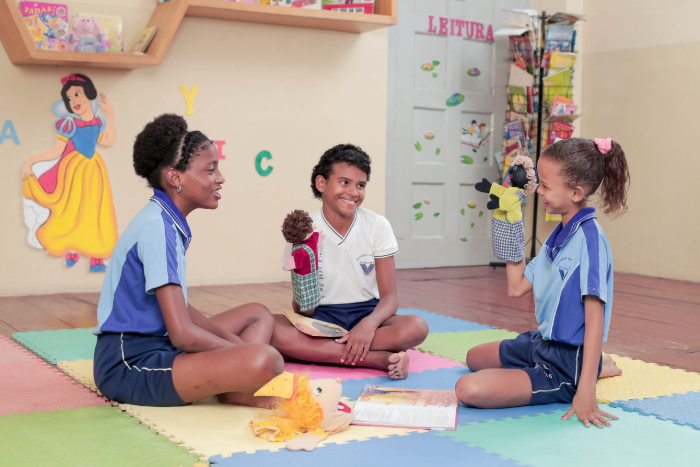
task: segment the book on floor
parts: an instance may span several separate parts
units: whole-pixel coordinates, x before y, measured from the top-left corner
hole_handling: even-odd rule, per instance
[[[451,390],[423,390],[419,389],[382,387],[367,384],[363,390],[354,406],[355,418],[351,424],[356,425],[419,429],[456,430],[457,422],[458,402],[455,392]]]
[[[282,309],[284,316],[300,331],[312,337],[321,337],[340,338],[349,332],[340,326],[319,320],[287,310]]]

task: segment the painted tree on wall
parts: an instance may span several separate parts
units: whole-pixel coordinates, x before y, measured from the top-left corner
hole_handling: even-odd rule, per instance
[[[116,139],[116,126],[113,106],[104,94],[98,94],[90,78],[81,74],[71,74],[61,80],[61,99],[53,104],[52,111],[59,117],[54,126],[58,136],[54,147],[30,158],[23,166],[23,199],[25,224],[29,230],[27,240],[30,246],[39,249],[46,249],[51,256],[61,257],[65,255],[67,267],[72,267],[78,260],[80,255],[90,258],[90,271],[101,272],[107,268],[102,261],[111,256],[118,237],[116,218],[110,185],[104,161],[96,149],[97,144],[107,147],[113,145]],[[106,114],[106,119],[98,110],[99,106]]]

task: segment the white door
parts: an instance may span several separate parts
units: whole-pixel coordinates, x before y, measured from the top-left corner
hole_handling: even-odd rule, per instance
[[[415,268],[487,264],[494,259],[491,246],[491,213],[486,209],[487,195],[475,191],[474,184],[484,178],[494,181],[498,178],[498,170],[493,154],[501,150],[506,103],[507,68],[509,55],[507,38],[491,42],[487,34],[502,27],[501,8],[529,8],[529,0],[400,0],[398,4],[398,25],[390,29],[389,110],[387,152],[387,216],[393,227],[401,252],[396,258],[398,268]]]

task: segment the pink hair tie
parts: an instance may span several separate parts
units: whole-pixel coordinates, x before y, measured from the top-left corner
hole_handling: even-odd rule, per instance
[[[65,86],[69,81],[78,81],[87,82],[82,78],[78,77],[71,73],[70,75],[61,79],[61,84]]]
[[[611,138],[599,139],[595,138],[594,141],[597,146],[598,150],[604,155],[611,151],[612,147],[612,142]]]

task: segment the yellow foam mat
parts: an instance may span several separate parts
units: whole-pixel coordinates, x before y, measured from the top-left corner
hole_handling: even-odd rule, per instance
[[[616,400],[624,400],[648,398],[653,398],[661,396],[668,396],[695,391],[700,391],[700,374],[662,366],[651,363],[610,354],[617,364],[624,372],[621,376],[605,378],[598,381],[596,387],[598,402],[609,403]]]
[[[101,392],[98,390],[94,381],[93,370],[93,359],[88,360],[60,361],[57,364],[58,369],[89,389],[101,395]]]
[[[182,407],[149,407],[120,404],[121,408],[131,415],[136,417],[142,422],[172,440],[205,457],[220,455],[227,457],[235,453],[252,453],[263,450],[270,451],[278,451],[285,448],[285,443],[273,443],[254,436],[252,428],[248,426],[249,420],[270,417],[271,411],[263,409],[221,404],[213,397]],[[330,436],[318,446],[329,444],[343,444],[349,441],[366,441],[372,438],[385,438],[395,435],[403,436],[409,433],[425,430],[415,430],[357,426],[351,425],[339,433]],[[350,401],[344,398],[345,404],[352,405]]]
[[[182,407],[148,407],[125,404],[118,404],[123,410],[170,439],[205,457],[220,455],[226,457],[239,452],[253,453],[258,450],[277,451],[284,448],[285,443],[271,443],[254,436],[247,422],[259,417],[267,418],[271,412],[263,409],[221,404],[213,397]],[[394,435],[404,435],[419,430],[393,429],[373,427],[349,426],[340,433],[331,436],[320,444],[342,444],[348,441],[365,441],[372,437],[383,438]],[[58,368],[81,384],[98,393],[93,376],[93,360],[58,361]],[[354,403],[344,399],[347,406]]]

